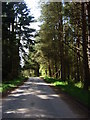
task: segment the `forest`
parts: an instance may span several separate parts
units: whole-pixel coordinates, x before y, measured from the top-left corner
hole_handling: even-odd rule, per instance
[[[90,2],[88,3],[73,3],[75,2],[69,3],[58,3],[50,2],[52,3],[43,4],[41,7],[42,9],[41,14],[42,12],[40,20],[43,22],[43,23],[39,32],[39,37],[40,43],[39,45],[41,50],[44,67],[46,74],[47,76],[47,74],[51,77],[61,78],[62,81],[68,81],[68,83],[72,81],[75,83],[80,82],[80,80],[83,84],[83,88],[88,89],[90,85],[90,11],[89,6],[90,8]]]
[[[73,82],[74,84],[77,83],[81,82],[83,86],[83,89],[90,90],[90,8],[90,2],[81,2],[83,3],[75,2],[64,2],[66,3],[58,2],[52,2],[40,3],[41,11],[41,15],[39,19],[39,22],[41,22],[40,28],[39,32],[34,29],[30,27],[31,23],[35,22],[34,16],[30,15],[30,11],[25,3],[26,2],[3,2],[2,5],[2,78],[3,78],[2,82],[5,82],[11,80],[11,81],[19,76],[41,76],[45,77],[45,76],[54,78],[59,79],[62,81],[70,83]],[[22,62],[23,60],[23,64],[22,66]]]

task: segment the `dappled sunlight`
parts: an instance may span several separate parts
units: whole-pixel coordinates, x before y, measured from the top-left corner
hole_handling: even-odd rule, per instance
[[[27,95],[33,95],[42,99],[53,99],[55,97],[60,97],[58,95],[54,94],[47,94],[47,93],[44,88],[44,91],[40,90],[36,90],[34,85],[34,89],[32,85],[32,88],[31,88],[24,90],[17,89],[17,90],[13,92],[9,95],[7,96],[11,97],[11,100],[10,98],[6,100],[8,101],[13,100],[16,100],[14,99],[13,98],[13,97],[17,97],[22,96],[27,97]]]
[[[24,118],[35,118],[40,117],[51,118],[55,117],[55,118],[59,116],[60,117],[62,117],[66,115],[67,118],[69,116],[73,117],[74,115],[72,111],[70,110],[69,106],[60,99],[58,95],[56,95],[54,91],[49,87],[48,88],[48,84],[41,80],[37,79],[33,78],[35,79],[29,79],[27,83],[26,81],[25,84],[21,86],[17,89],[12,92],[11,93],[6,99],[3,99],[2,109],[3,113],[3,117],[6,118]],[[64,111],[63,113],[61,112],[60,114],[60,111]]]
[[[42,83],[44,82],[40,83],[42,82],[38,83],[33,83],[36,85],[44,85],[47,86],[52,84],[47,83],[49,84],[45,83]]]
[[[30,111],[29,109],[25,108],[20,108],[22,109],[17,109],[16,112],[21,113],[26,113]]]
[[[24,82],[26,83],[20,87],[20,88],[13,91],[12,91],[10,95],[8,95],[7,99],[4,99],[3,102],[4,106],[3,107],[4,113],[2,113],[7,115],[7,118],[9,114],[10,116],[14,114],[16,114],[16,118],[17,116],[17,114],[21,114],[21,116],[24,115],[24,117],[33,117],[31,116],[40,117],[46,117],[48,115],[50,117],[54,116],[53,115],[53,113],[51,109],[52,108],[48,108],[50,106],[46,103],[50,101],[48,100],[54,100],[54,102],[56,98],[58,98],[60,97],[53,92],[52,93],[50,88],[49,87],[50,91],[47,91],[48,84],[43,82],[43,81],[36,79],[37,80],[32,80],[32,83],[30,78],[28,82]],[[6,105],[10,104],[10,106],[5,106],[5,104],[8,104]],[[45,111],[43,107],[43,106],[46,107]],[[38,104],[42,104],[41,107],[39,107],[40,105]],[[48,114],[48,110],[46,109],[50,109]],[[6,101],[6,103],[4,102]]]
[[[17,113],[13,110],[9,111],[4,112],[8,114],[13,113]]]
[[[53,118],[53,115],[49,115],[47,116],[47,111],[45,111],[44,109],[41,109],[39,108],[37,109],[37,108],[32,108],[32,109],[34,112],[31,112],[31,114],[28,114],[26,113],[25,116],[27,119],[28,117],[32,117],[32,118],[48,118],[49,117],[49,118]],[[36,112],[34,113],[34,112]],[[35,113],[37,113],[35,114]],[[40,113],[42,113],[40,114]]]
[[[42,99],[48,99],[50,98],[46,95],[38,95],[38,97],[40,97]]]
[[[38,118],[43,117],[47,118],[47,111],[43,109],[39,108],[36,108],[34,107],[30,109],[28,108],[21,108],[14,110],[8,110],[4,113],[8,114],[12,114],[12,115],[16,114],[17,115],[16,118],[18,118],[17,112],[20,116],[21,114],[21,118],[22,118],[24,114],[24,118],[30,118],[28,117],[36,118],[40,117]],[[53,118],[52,112],[50,115],[48,115],[49,118]],[[7,116],[7,118],[8,118],[8,117]]]
[[[12,97],[11,99],[10,97],[6,99],[4,97],[3,100],[3,104],[6,100],[7,101],[15,100],[16,99]],[[4,101],[4,100],[5,100],[5,101]]]
[[[8,114],[13,113],[26,113],[30,111],[29,109],[25,108],[21,108],[19,109],[8,111],[4,112]]]
[[[58,97],[60,96],[53,94],[49,95],[36,95],[42,99],[55,99],[55,97],[56,97],[60,98]]]
[[[9,96],[11,96],[18,97],[22,95],[29,95],[29,93],[24,93],[20,94],[13,94]]]
[[[25,85],[21,86],[20,89],[16,89],[14,92],[13,90],[9,96],[10,96],[12,101],[13,98],[12,97],[26,96],[27,98],[27,95],[33,95],[40,98],[41,99],[53,99],[55,97],[59,97],[57,95],[53,94],[48,94],[46,90],[47,89],[46,85],[47,86],[49,85],[41,80],[38,80],[38,77],[36,80],[32,80],[36,78],[30,78],[28,82],[25,82]],[[40,86],[39,90],[38,87],[38,86]]]
[[[2,76],[3,80],[2,81],[2,86],[0,82],[0,91],[2,99],[2,107],[0,103],[0,108],[2,108],[2,114],[3,118],[22,118],[45,117],[50,118],[48,117],[58,118],[56,117],[63,118],[76,118],[80,117],[87,116],[88,112],[87,113],[79,108],[79,104],[75,103],[73,106],[72,102],[74,101],[79,103],[83,105],[87,108],[90,107],[90,103],[88,102],[88,98],[90,95],[90,80],[89,82],[90,76],[90,44],[89,40],[90,36],[90,16],[89,12],[90,4],[89,0],[82,3],[82,0],[78,3],[71,0],[68,3],[63,0],[59,2],[36,0],[25,0],[21,2],[11,2],[7,1],[1,3],[2,9],[1,19],[2,24],[0,30],[2,29],[2,49]],[[64,96],[68,97],[68,101]],[[40,77],[33,77],[38,76]]]
[[[10,92],[12,93],[23,92],[25,91],[20,89],[15,89],[17,90]]]

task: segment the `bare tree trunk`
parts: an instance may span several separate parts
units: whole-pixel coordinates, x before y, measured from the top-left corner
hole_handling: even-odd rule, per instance
[[[65,80],[65,71],[64,58],[64,51],[63,38],[63,20],[61,12],[62,10],[62,3],[58,3],[57,5],[58,9],[58,18],[59,16],[58,21],[58,25],[59,39],[59,43],[60,47],[59,45],[60,49],[60,55],[61,69],[61,78],[64,82]]]
[[[37,62],[37,75],[39,78],[39,72],[40,66]]]
[[[55,62],[55,66],[56,78],[58,78],[58,71],[57,73],[58,70],[56,60]]]
[[[52,76],[51,69],[50,61],[48,61],[49,66],[48,64],[49,76],[51,77]]]
[[[90,2],[87,3],[87,11],[88,11],[88,63],[89,63],[89,72],[90,72]],[[89,74],[90,74],[90,73]]]
[[[80,66],[79,68],[80,64],[80,60],[79,51],[78,49],[77,51],[77,82],[81,81],[80,80]],[[79,46],[80,41],[79,43],[79,36],[77,39],[77,45],[79,50],[80,45]]]
[[[88,90],[89,84],[88,85],[89,79],[89,69],[88,60],[87,49],[87,45],[86,32],[86,20],[85,7],[85,3],[82,3],[82,33],[83,47],[83,59],[84,73],[84,87],[87,91]]]

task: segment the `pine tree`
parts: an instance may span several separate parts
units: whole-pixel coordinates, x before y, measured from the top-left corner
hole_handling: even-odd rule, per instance
[[[18,2],[14,3],[15,2],[8,2],[10,3],[4,2],[6,3],[2,3],[2,15],[3,13],[2,22],[2,33],[3,49],[2,53],[3,63],[3,79],[12,79],[18,76],[19,75],[20,67],[20,52],[24,52],[22,54],[25,55],[25,51],[24,51],[25,47],[29,49],[31,44],[33,44],[33,40],[30,38],[34,35],[30,34],[36,30],[32,29],[29,27],[27,27],[31,25],[29,24],[34,21],[32,15],[31,17],[30,12],[27,7],[25,3]],[[24,43],[25,41],[25,45]]]

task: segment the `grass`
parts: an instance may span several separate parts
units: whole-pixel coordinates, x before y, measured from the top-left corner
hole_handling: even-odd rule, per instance
[[[45,80],[47,82],[53,84],[53,85],[58,87],[60,89],[66,93],[67,93],[83,104],[88,107],[90,107],[89,99],[90,97],[90,91],[87,91],[82,88],[82,84],[81,83],[73,84],[69,84],[66,82],[62,82],[61,80],[53,79],[55,78],[50,78],[46,77]]]
[[[5,82],[4,81],[1,85],[0,83],[0,93],[2,93],[7,92],[7,91],[12,89],[15,88],[23,83],[25,79],[28,79],[25,77],[19,77],[13,80],[9,80]]]

